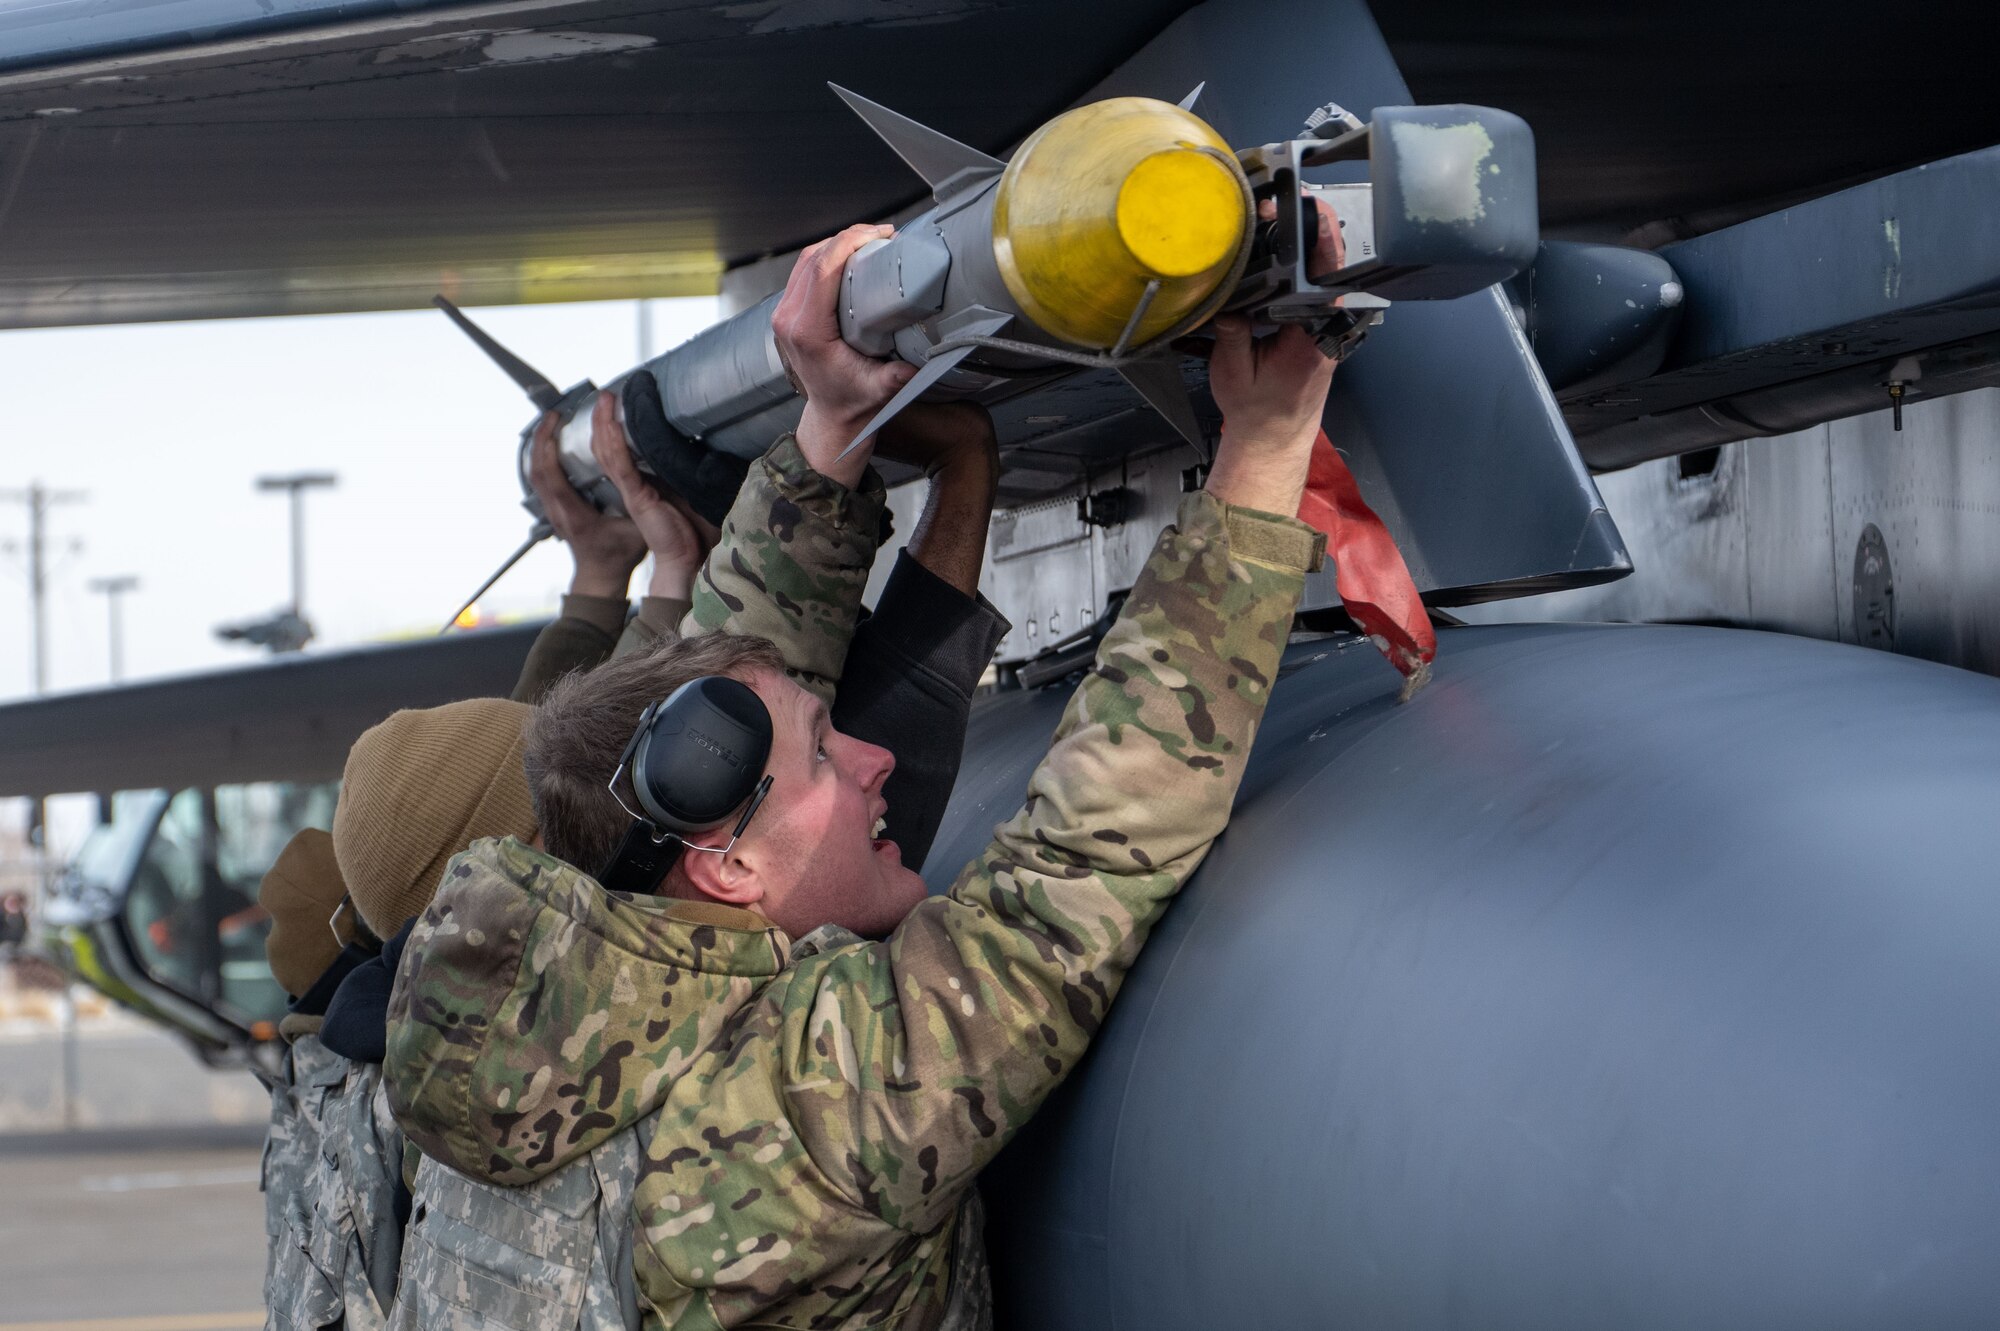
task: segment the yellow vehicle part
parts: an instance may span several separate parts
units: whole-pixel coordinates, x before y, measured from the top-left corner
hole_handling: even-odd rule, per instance
[[[122,981],[106,967],[98,954],[98,944],[87,929],[67,925],[58,932],[69,969],[78,980],[116,1002],[142,1015],[165,1022],[171,1019]]]

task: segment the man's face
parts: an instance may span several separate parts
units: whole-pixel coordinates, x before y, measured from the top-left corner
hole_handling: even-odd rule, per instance
[[[751,906],[795,939],[828,922],[877,938],[889,932],[927,894],[922,878],[903,864],[895,842],[877,839],[875,832],[887,807],[880,790],[895,766],[889,751],[845,736],[833,728],[822,705],[812,694],[779,673],[759,669],[746,680],[771,712],[774,734],[767,772],[772,778],[771,791],[731,856],[762,895]]]

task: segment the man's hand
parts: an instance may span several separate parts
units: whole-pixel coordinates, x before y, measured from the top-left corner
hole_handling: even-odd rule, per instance
[[[531,443],[529,481],[556,536],[570,547],[575,566],[570,593],[621,599],[628,597],[631,574],[646,552],[646,541],[633,521],[600,512],[570,484],[557,458],[554,413],[547,413],[538,424]]]
[[[808,403],[796,436],[802,453],[814,470],[849,488],[859,484],[872,451],[868,442],[842,460],[835,461],[872,417],[916,373],[913,366],[897,360],[877,360],[857,352],[840,338],[838,304],[846,261],[866,243],[894,235],[891,227],[858,224],[801,252],[772,318],[777,348],[793,384]]]
[[[592,418],[592,451],[597,463],[614,485],[644,545],[655,557],[648,595],[684,601],[690,597],[696,573],[719,534],[675,499],[663,495],[638,472],[618,412],[618,400],[611,392],[600,392],[594,402]]]
[[[1225,315],[1215,320],[1216,346],[1210,360],[1210,388],[1224,416],[1223,435],[1205,488],[1224,502],[1288,516],[1297,513],[1335,364],[1320,352],[1312,336],[1292,324],[1265,338],[1252,338],[1247,318]]]
[[[991,417],[984,407],[972,402],[919,402],[907,407],[879,433],[874,450],[881,457],[915,466],[932,478],[947,474],[984,475],[990,484],[997,484],[999,465],[996,433]]]
[[[881,432],[877,451],[883,456],[923,468],[931,484],[924,511],[905,548],[912,559],[969,598],[976,594],[999,475],[997,440],[991,417],[983,407],[967,402],[933,403],[919,402],[911,405]]]
[[[1209,359],[1209,387],[1225,419],[1222,438],[1206,488],[1225,502],[1288,516],[1297,513],[1336,362],[1321,353],[1312,337],[1297,325],[1286,325],[1270,336],[1253,339],[1247,318],[1227,314],[1214,320],[1215,345]],[[1330,272],[1344,264],[1344,246],[1336,220],[1325,205],[1314,200],[1319,224],[1311,271]]]
[[[1338,218],[1329,205],[1315,197],[1312,201],[1317,215],[1317,233],[1314,240],[1312,257],[1307,264],[1307,274],[1315,279],[1327,276],[1345,266],[1344,237],[1340,229]],[[1259,207],[1259,218],[1275,217],[1275,202],[1267,199]]]

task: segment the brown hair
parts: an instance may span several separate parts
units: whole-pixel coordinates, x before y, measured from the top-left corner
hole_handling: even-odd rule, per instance
[[[606,786],[646,707],[694,679],[708,675],[726,675],[747,682],[749,673],[758,667],[781,672],[784,664],[776,647],[761,638],[715,633],[699,638],[663,641],[652,648],[609,661],[591,671],[569,675],[554,685],[536,707],[527,727],[524,760],[535,813],[547,853],[591,874],[598,872],[614,853],[632,820]],[[638,808],[628,773],[620,779],[620,795],[632,808]]]

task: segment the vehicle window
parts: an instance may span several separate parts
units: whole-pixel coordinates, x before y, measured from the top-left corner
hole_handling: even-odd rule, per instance
[[[330,829],[338,784],[256,783],[215,788],[217,889],[216,914],[219,955],[218,996],[222,1004],[247,1020],[274,1019],[284,1011],[285,995],[270,974],[264,949],[271,919],[256,901],[263,877],[294,834],[306,827]]]
[[[215,791],[217,826],[217,868],[225,882],[242,889],[254,899],[260,881],[293,836],[306,826],[330,830],[338,783],[313,784],[281,783],[257,783],[217,787]]]
[[[119,792],[113,797],[111,820],[92,829],[79,848],[68,870],[69,886],[93,894],[120,889],[131,877],[155,824],[170,796],[166,791],[148,790]]]
[[[201,790],[189,789],[177,793],[168,804],[136,870],[124,911],[141,964],[155,977],[194,997],[208,994],[203,976],[212,973],[214,948],[209,939],[202,849],[204,814]]]
[[[282,1017],[287,999],[270,973],[264,948],[271,920],[257,899],[262,879],[288,841],[303,827],[330,828],[338,784],[258,783],[178,792],[168,803],[131,876],[123,914],[142,968],[154,979],[243,1026]],[[120,810],[114,809],[114,822],[91,855],[106,871],[115,870]]]

